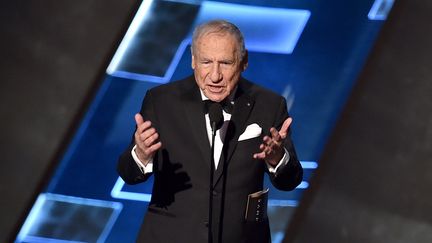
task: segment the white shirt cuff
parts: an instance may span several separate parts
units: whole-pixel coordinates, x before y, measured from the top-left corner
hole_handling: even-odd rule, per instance
[[[290,158],[288,151],[284,148],[285,153],[284,154],[284,155],[277,165],[275,166],[277,167],[274,167],[272,166],[267,163],[266,164],[270,173],[276,173],[279,167],[280,168],[282,166],[286,165],[288,162]]]
[[[132,148],[131,153],[132,157],[137,165],[140,169],[143,174],[152,173],[153,171],[153,159],[150,159],[146,166],[140,161],[135,151],[136,147],[136,145]]]

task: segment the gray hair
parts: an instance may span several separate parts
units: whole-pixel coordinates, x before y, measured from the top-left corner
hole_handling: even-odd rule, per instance
[[[221,33],[225,34],[226,33],[232,35],[236,39],[239,52],[239,60],[242,61],[246,55],[246,51],[245,47],[244,38],[241,32],[237,26],[227,21],[223,20],[214,20],[201,24],[195,28],[194,33],[193,31],[191,50],[193,56],[196,49],[196,44],[199,38],[205,35],[212,33]]]

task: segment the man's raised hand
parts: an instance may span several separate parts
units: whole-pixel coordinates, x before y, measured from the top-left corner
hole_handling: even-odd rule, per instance
[[[138,112],[135,116],[135,119],[137,127],[136,131],[134,135],[136,147],[135,152],[141,162],[145,165],[152,159],[156,151],[161,148],[162,144],[160,141],[158,141],[159,136],[156,130],[152,125],[150,121],[144,121],[143,117]]]
[[[276,166],[282,158],[285,152],[283,142],[286,137],[288,133],[288,129],[292,122],[292,118],[288,117],[284,122],[280,130],[278,132],[273,126],[270,130],[271,136],[264,136],[263,141],[259,148],[260,152],[253,155],[254,159],[262,159],[272,166]]]

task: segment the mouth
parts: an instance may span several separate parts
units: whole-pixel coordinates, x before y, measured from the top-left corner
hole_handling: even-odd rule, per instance
[[[218,86],[208,85],[207,88],[210,92],[215,93],[222,93],[224,89],[224,87],[222,86]]]

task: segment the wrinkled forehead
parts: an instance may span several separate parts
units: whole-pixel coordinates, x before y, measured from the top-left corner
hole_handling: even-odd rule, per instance
[[[202,35],[197,38],[195,45],[196,50],[194,51],[201,52],[217,50],[223,52],[230,52],[238,54],[240,48],[239,44],[236,40],[235,36],[229,33],[213,32],[209,32]]]

